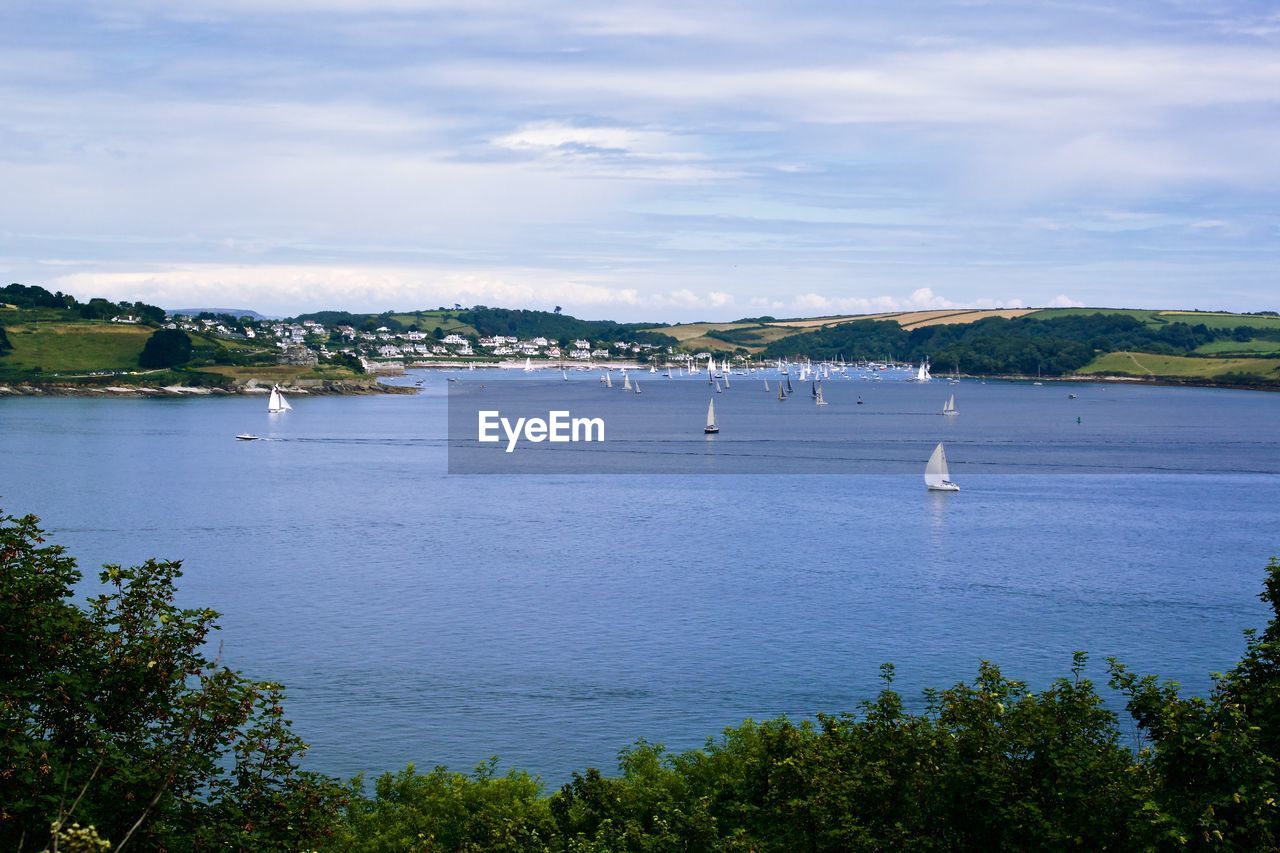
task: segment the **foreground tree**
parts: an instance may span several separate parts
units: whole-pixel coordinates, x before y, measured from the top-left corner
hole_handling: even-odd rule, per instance
[[[144,368],[165,368],[177,366],[185,363],[191,358],[192,343],[186,332],[180,329],[159,329],[148,338],[139,357],[139,365]]]
[[[210,610],[177,608],[173,599],[180,563],[150,560],[138,567],[107,566],[99,576],[105,590],[82,608],[70,600],[81,574],[60,547],[46,545],[36,519],[0,515],[0,850],[42,850],[73,824],[92,828],[115,849],[296,849],[302,841],[327,837],[344,791],[332,781],[298,771],[297,760],[305,748],[284,719],[279,685],[252,682],[207,657],[204,650],[218,614]]]

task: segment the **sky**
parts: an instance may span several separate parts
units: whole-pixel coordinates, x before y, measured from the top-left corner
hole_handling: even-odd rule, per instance
[[[235,307],[282,315],[322,309],[377,311],[459,304],[552,309],[584,317],[675,322],[959,307],[1090,306],[1255,310],[1280,308],[1280,6],[1225,0],[856,2],[518,2],[479,0],[4,0],[0,23],[0,278],[66,292],[175,307]]]

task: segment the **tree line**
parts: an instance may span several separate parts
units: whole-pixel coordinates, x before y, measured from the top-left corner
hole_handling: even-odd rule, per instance
[[[802,357],[817,359],[896,359],[914,361],[928,358],[941,369],[955,367],[968,374],[1033,374],[1038,371],[1049,376],[1069,374],[1091,362],[1098,354],[1117,351],[1135,351],[1184,356],[1202,345],[1224,337],[1243,342],[1257,338],[1276,339],[1280,332],[1243,325],[1233,329],[1180,322],[1149,324],[1129,315],[1101,313],[1053,317],[987,318],[972,323],[937,325],[904,329],[896,321],[866,320],[846,323],[780,339],[766,347],[763,354],[767,358]]]
[[[496,758],[468,773],[414,769],[346,782],[301,770],[302,744],[285,715],[281,685],[250,680],[209,655],[218,614],[174,603],[180,563],[152,560],[136,567],[104,566],[100,591],[84,605],[73,600],[81,572],[61,547],[47,544],[37,518],[0,515],[0,848],[8,850],[169,850],[399,850],[708,851],[1054,849],[1156,850],[1189,847],[1264,850],[1280,844],[1280,561],[1268,565],[1261,596],[1273,613],[1263,632],[1246,632],[1244,654],[1205,697],[1182,697],[1176,685],[1108,661],[1108,684],[1124,696],[1134,742],[1088,678],[1086,655],[1077,652],[1068,675],[1037,692],[985,662],[973,680],[925,693],[923,710],[908,711],[886,664],[883,691],[853,712],[804,720],[745,721],[695,750],[675,753],[642,741],[622,751],[613,777],[589,768],[553,792],[523,771],[498,772]]]

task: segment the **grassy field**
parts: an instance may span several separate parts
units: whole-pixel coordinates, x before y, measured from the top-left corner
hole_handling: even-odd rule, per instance
[[[353,380],[369,378],[355,373],[347,368],[334,365],[324,365],[313,367],[290,365],[255,365],[247,366],[213,365],[198,368],[200,372],[217,374],[243,382],[252,379],[257,379],[261,382],[286,384],[298,379],[316,379]]]
[[[1122,314],[1134,317],[1148,324],[1160,324],[1180,322],[1192,325],[1203,324],[1211,328],[1235,328],[1239,326],[1249,326],[1257,328],[1280,329],[1280,317],[1212,312],[1203,312],[1145,309],[1071,308],[1052,308],[1036,310],[1028,315],[1037,319],[1049,319],[1055,317],[1089,315],[1098,313],[1109,314]]]
[[[411,327],[416,324],[423,330],[428,332],[438,326],[445,333],[457,332],[464,335],[477,334],[476,330],[470,325],[459,321],[452,316],[452,312],[430,311],[422,311],[420,316],[414,313],[395,314],[391,317],[407,327]]]
[[[1144,377],[1158,377],[1204,379],[1210,380],[1228,373],[1245,373],[1257,375],[1275,381],[1280,379],[1280,359],[1240,358],[1201,358],[1128,352],[1115,352],[1100,356],[1078,372],[1085,374],[1099,374]]]
[[[1197,347],[1195,352],[1216,356],[1231,355],[1238,355],[1247,356],[1253,354],[1265,354],[1269,353],[1280,354],[1280,340],[1254,340],[1243,342],[1227,339],[1220,339]]]
[[[153,329],[144,327],[96,322],[6,325],[6,332],[14,350],[0,359],[0,374],[17,375],[39,368],[46,377],[53,373],[71,373],[91,371],[137,369],[138,357]]]

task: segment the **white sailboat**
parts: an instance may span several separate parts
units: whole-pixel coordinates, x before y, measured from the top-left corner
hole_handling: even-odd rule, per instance
[[[704,433],[711,434],[720,432],[715,420],[714,405],[714,399],[710,399],[707,412],[706,423],[704,429]]]
[[[624,377],[624,381],[622,386],[622,390],[627,391],[633,390],[629,378],[628,374],[624,371],[623,375]]]
[[[270,395],[268,403],[268,413],[280,413],[292,410],[292,408],[277,386],[273,386]]]
[[[523,370],[525,372],[532,372],[533,368],[531,362],[531,358],[527,357]]]
[[[818,406],[824,406],[828,405],[824,397],[821,385],[819,385],[816,392],[815,403]]]
[[[563,381],[568,381],[567,372],[562,367],[562,377]]]
[[[638,380],[637,381],[634,385],[633,388],[635,394],[640,394],[641,392],[639,387]]]
[[[764,390],[769,393],[770,389],[767,378],[764,381]]]
[[[958,411],[955,406],[955,399],[953,393],[944,405],[942,412],[943,415],[950,416],[958,415]]]
[[[921,362],[918,368],[916,379],[917,382],[927,382],[931,380],[931,376],[927,359]]]
[[[610,374],[606,369],[605,376],[605,384],[608,389],[613,387]]]
[[[959,491],[960,487],[949,480],[949,471],[943,444],[940,442],[929,459],[924,474],[924,480],[928,490],[939,491]]]

